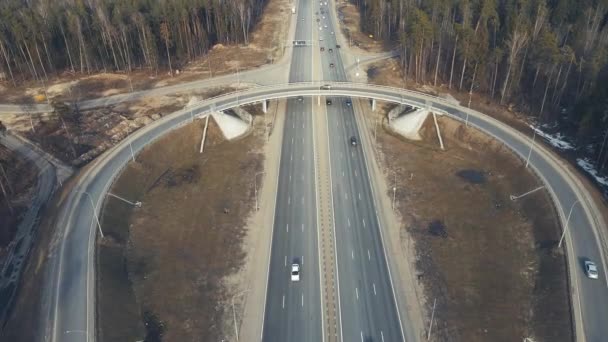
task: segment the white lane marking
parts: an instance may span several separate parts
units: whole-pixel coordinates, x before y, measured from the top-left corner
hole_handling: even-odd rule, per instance
[[[345,193],[345,198],[348,199],[348,195],[349,194]]]
[[[355,177],[357,177],[357,171],[356,170],[354,171]]]
[[[305,139],[305,138],[302,138],[302,142],[304,145]]]
[[[292,124],[292,128],[296,129],[295,128],[295,120]]]
[[[351,219],[347,218],[347,221],[349,228],[351,224],[350,225],[350,220]]]
[[[361,332],[361,341],[364,342],[362,331]]]
[[[358,194],[359,200],[361,200],[361,194],[360,193]]]
[[[304,195],[302,198],[302,205],[304,205]]]
[[[289,231],[289,226],[287,223],[286,228],[287,234]]]
[[[377,295],[375,285],[375,283],[373,283],[373,287],[374,295]]]
[[[302,159],[303,162],[305,160],[305,156],[303,154]]]
[[[285,306],[285,295],[283,295],[282,300],[282,308],[286,307]]]
[[[302,308],[304,305],[303,293],[301,299],[302,297],[301,302]]]
[[[304,231],[304,224],[302,224],[301,227],[302,231]]]
[[[364,218],[362,221],[363,225],[363,227],[367,227],[366,226]]]
[[[382,342],[384,342],[384,338],[382,330],[381,332],[381,338]]]
[[[351,151],[351,157],[354,158],[354,151]]]
[[[286,268],[287,257],[286,255],[284,261],[285,266]]]
[[[301,179],[302,177],[302,181],[304,181],[304,175],[302,175]]]
[[[358,290],[358,288],[356,288],[356,295],[357,301],[359,299]]]
[[[342,176],[345,177],[345,173],[346,172],[342,171]]]
[[[289,180],[291,183],[292,178],[291,173],[289,176]]]
[[[288,198],[288,204],[289,206],[291,201],[290,200],[290,195]]]
[[[293,161],[293,153],[291,153],[290,156],[290,161]]]
[[[305,123],[303,122],[302,128],[305,128]]]
[[[354,259],[354,250],[351,250],[351,258]]]
[[[294,144],[294,139],[292,136],[291,143]]]
[[[371,255],[369,249],[367,250],[368,256],[368,260],[371,260]]]
[[[304,257],[302,256],[301,259],[301,263],[303,267],[304,264]]]

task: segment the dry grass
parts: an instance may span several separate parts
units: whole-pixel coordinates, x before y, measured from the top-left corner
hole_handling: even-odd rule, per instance
[[[142,323],[146,322],[146,339],[153,341],[160,336],[167,341],[191,341],[201,339],[212,341],[220,340],[225,312],[224,303],[229,299],[222,279],[239,271],[245,256],[241,243],[246,232],[244,227],[253,203],[253,185],[249,176],[262,169],[262,157],[258,152],[263,139],[253,133],[237,141],[229,142],[222,138],[218,127],[211,120],[204,154],[197,153],[204,124],[197,122],[167,135],[137,157],[138,161],[129,165],[113,187],[112,191],[144,203],[143,207],[132,212],[128,206],[116,201],[108,201],[104,213],[104,226],[112,240],[102,243],[103,248],[116,248],[113,253],[105,255],[102,248],[99,259],[106,267],[100,268],[102,285],[105,278],[118,286],[98,293],[99,298],[111,298],[108,305],[100,309],[102,341],[140,339]],[[116,304],[127,296],[131,314],[125,319],[117,310]],[[111,267],[111,260],[116,257],[123,260],[124,268]],[[116,326],[121,327],[122,335],[114,330]],[[120,292],[116,298],[114,291]]]
[[[439,151],[434,125],[429,117],[422,130],[423,141],[415,143],[383,132],[379,137],[382,164],[386,167],[388,180],[393,181],[393,170],[397,170],[398,189],[397,196],[398,207],[404,223],[404,240],[404,248],[413,242],[417,257],[417,273],[429,304],[437,298],[436,327],[433,331],[434,341],[521,341],[525,336],[541,341],[569,341],[573,340],[565,257],[556,247],[559,231],[557,217],[547,192],[539,192],[517,202],[509,201],[509,194],[520,194],[538,186],[539,180],[525,169],[519,159],[503,146],[475,130],[469,129],[448,119],[440,119],[440,125],[447,151]],[[482,180],[478,184],[458,174],[466,170]]]
[[[361,19],[360,12],[355,5],[347,1],[343,1],[337,5],[337,10],[340,21],[340,27],[347,40],[352,39],[352,48],[356,50],[361,49],[366,52],[378,53],[387,51],[391,48],[381,40],[377,40],[372,34],[361,32]]]

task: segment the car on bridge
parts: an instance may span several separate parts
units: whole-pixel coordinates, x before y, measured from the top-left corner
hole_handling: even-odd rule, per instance
[[[326,105],[332,105],[332,100],[331,99],[327,99],[326,101]]]
[[[320,47],[320,51],[322,52],[326,50],[325,49],[324,47]],[[331,53],[331,48],[330,51]]]
[[[327,84],[323,85],[320,88],[320,90],[331,90],[331,85]]]
[[[352,136],[350,139],[350,144],[353,146],[357,146],[357,141],[356,137]]]
[[[300,265],[297,263],[293,263],[291,267],[291,281],[295,282],[300,281]]]
[[[330,63],[330,66],[329,64],[330,68],[334,68],[335,67],[334,63]]]
[[[330,48],[328,51],[328,52],[333,53],[333,49]]]

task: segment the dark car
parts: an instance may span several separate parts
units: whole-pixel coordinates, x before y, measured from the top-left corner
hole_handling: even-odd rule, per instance
[[[345,102],[347,106],[352,106],[352,104],[351,100],[346,100],[346,102]]]
[[[340,47],[341,46],[337,44],[336,47],[337,48],[339,49]]]
[[[352,146],[357,146],[357,141],[356,137],[352,136],[350,139],[350,142]]]
[[[324,47],[320,47],[320,51],[322,52],[326,50],[325,49]],[[331,53],[331,48],[330,51]]]
[[[332,105],[332,100],[331,99],[327,99],[326,101],[326,105]]]
[[[334,68],[335,67],[334,63],[330,63],[330,66],[329,64],[330,68]]]
[[[333,52],[333,49],[330,48],[328,51],[331,53]]]

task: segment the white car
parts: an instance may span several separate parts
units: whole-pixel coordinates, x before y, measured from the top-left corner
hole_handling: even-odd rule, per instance
[[[296,281],[300,281],[300,265],[296,263],[293,263],[291,267],[291,281],[298,282]]]
[[[593,279],[598,279],[598,270],[596,264],[593,262],[588,260],[584,262],[585,272],[588,278]]]

